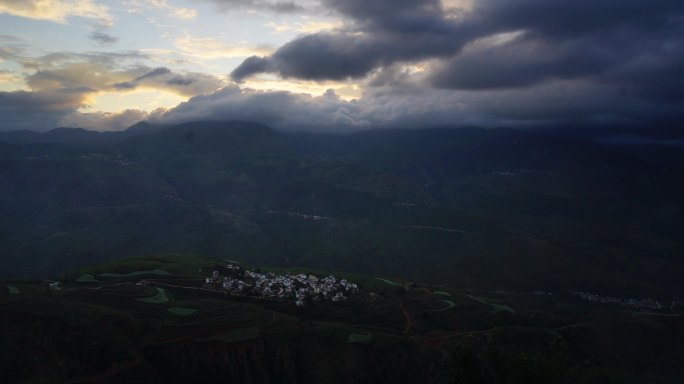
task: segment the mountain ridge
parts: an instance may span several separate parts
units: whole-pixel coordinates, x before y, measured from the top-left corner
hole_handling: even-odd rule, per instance
[[[463,287],[545,290],[571,289],[624,296],[656,295],[673,299],[683,293],[677,277],[684,268],[681,239],[684,189],[681,168],[668,165],[670,153],[655,151],[645,163],[635,154],[587,140],[558,137],[528,131],[469,129],[436,129],[360,132],[347,135],[279,132],[259,123],[237,122],[191,122],[95,146],[77,143],[11,144],[0,145],[0,190],[5,198],[0,204],[0,235],[4,265],[2,275],[52,275],[90,263],[153,252],[184,251],[266,265],[307,267],[419,278],[434,283]]]
[[[43,144],[47,143],[54,144],[73,144],[96,143],[104,143],[120,141],[133,136],[153,133],[163,129],[167,126],[165,125],[155,125],[145,122],[139,122],[126,129],[119,131],[98,131],[77,127],[59,127],[43,132],[24,130],[0,132],[0,141],[12,144]]]

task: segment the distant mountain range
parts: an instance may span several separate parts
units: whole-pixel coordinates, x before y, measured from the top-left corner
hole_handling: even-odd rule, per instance
[[[62,128],[43,133],[0,132],[0,233],[1,275],[55,275],[70,269],[126,256],[171,251],[195,252],[214,257],[240,260],[250,265],[298,266],[399,277],[450,286],[519,290],[575,290],[626,297],[652,296],[666,300],[681,297],[684,266],[684,157],[680,147],[647,143],[624,146],[584,139],[579,135],[556,135],[507,129],[476,129],[375,130],[345,134],[275,132],[265,125],[247,122],[194,122],[166,127],[140,123],[125,131],[104,133]]]
[[[0,141],[13,144],[61,143],[62,144],[87,143],[108,143],[120,141],[135,136],[155,133],[165,128],[165,126],[159,125],[153,125],[146,122],[140,122],[122,131],[103,131],[105,132],[92,131],[81,128],[56,128],[43,133],[26,130],[18,131],[0,132]]]

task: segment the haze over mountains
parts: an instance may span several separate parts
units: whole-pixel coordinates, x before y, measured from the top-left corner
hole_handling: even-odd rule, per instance
[[[126,131],[106,133],[61,128],[44,134],[17,132],[0,134],[0,228],[2,275],[55,275],[77,267],[121,257],[168,251],[194,252],[213,257],[241,260],[251,265],[294,266],[377,274],[458,287],[522,290],[579,290],[633,297],[653,296],[668,300],[681,297],[684,248],[680,236],[684,228],[684,172],[681,148],[647,143],[625,146],[605,144],[579,137],[508,129],[475,129],[374,130],[347,134],[281,133],[257,123],[235,122],[195,122],[166,127],[141,123]]]

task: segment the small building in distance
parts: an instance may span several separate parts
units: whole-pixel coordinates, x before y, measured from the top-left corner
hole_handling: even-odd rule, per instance
[[[307,274],[303,273],[278,275],[272,272],[262,273],[242,269],[239,265],[229,263],[224,276],[216,270],[211,277],[205,277],[207,285],[225,292],[240,295],[281,300],[293,300],[297,306],[303,306],[308,301],[319,301],[323,300],[337,302],[347,300],[348,296],[358,292],[359,288],[357,284],[349,282],[345,279],[339,279],[334,276],[320,277],[313,274]]]

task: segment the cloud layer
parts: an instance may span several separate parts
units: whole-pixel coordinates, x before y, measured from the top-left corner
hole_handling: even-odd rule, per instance
[[[684,101],[684,77],[676,75],[684,72],[684,2],[673,0],[642,1],[638,0],[557,1],[533,0],[475,0],[466,8],[447,8],[439,0],[322,0],[325,6],[343,17],[347,22],[344,28],[335,31],[301,36],[280,47],[271,56],[254,56],[247,59],[230,74],[237,82],[265,72],[288,78],[319,80],[367,79],[396,66],[422,65],[421,87],[453,91],[448,98],[457,99],[480,112],[488,112],[481,118],[506,116],[523,122],[548,121],[574,116],[580,119],[626,122],[637,124],[683,117],[678,111]],[[564,106],[549,106],[539,95],[563,101]],[[482,105],[488,98],[495,106]],[[585,106],[583,100],[590,100],[593,107]],[[388,84],[401,89],[400,83]]]
[[[304,15],[289,24],[265,23],[264,27],[281,32],[298,30],[299,35],[276,45],[231,40],[226,36],[195,36],[186,31],[175,33],[168,41],[175,56],[220,64],[238,58],[242,63],[225,71],[234,82],[196,70],[179,69],[172,63],[142,63],[154,49],[125,52],[54,52],[33,58],[23,53],[21,43],[0,35],[0,59],[18,62],[24,70],[23,75],[0,71],[0,79],[16,82],[19,75],[27,88],[0,93],[0,130],[37,125],[49,129],[50,124],[87,125],[86,128],[117,129],[138,118],[168,123],[204,119],[242,119],[259,121],[283,129],[361,129],[375,127],[404,127],[478,125],[488,126],[509,125],[554,127],[609,125],[649,127],[656,125],[675,125],[684,118],[684,7],[682,0],[384,0],[188,0],[184,3],[161,0],[129,0],[125,3],[163,10],[170,18],[191,20],[200,16],[192,5],[209,4],[222,13]],[[111,21],[108,9],[91,0],[47,0],[43,1],[0,1],[0,12],[63,23],[75,16]],[[115,113],[81,113],[99,92],[127,93],[138,90],[157,90],[183,96],[188,100],[169,110],[126,110]],[[342,99],[332,91],[319,96],[293,92],[309,82],[312,94],[328,87],[361,89],[356,100]],[[89,37],[101,46],[118,46],[122,43],[99,26]],[[283,85],[289,91],[259,91],[248,88],[270,83]],[[23,120],[19,115],[32,109],[36,112]],[[43,5],[63,5],[53,9]]]
[[[20,63],[32,72],[23,74],[23,82],[28,89],[0,93],[0,130],[16,130],[21,129],[46,130],[60,126],[76,126],[100,130],[107,129],[122,129],[151,116],[148,112],[128,110],[117,113],[86,113],[78,112],[89,107],[94,97],[102,93],[118,93],[123,99],[131,92],[138,90],[149,90],[162,91],[186,97],[211,93],[225,86],[226,82],[214,76],[202,73],[183,71],[175,71],[165,67],[152,68],[136,62],[145,55],[135,52],[74,54],[67,52],[53,53],[36,58],[23,57],[21,49],[0,51],[0,58],[4,56]],[[17,77],[10,72],[0,70],[0,81],[18,81]]]

